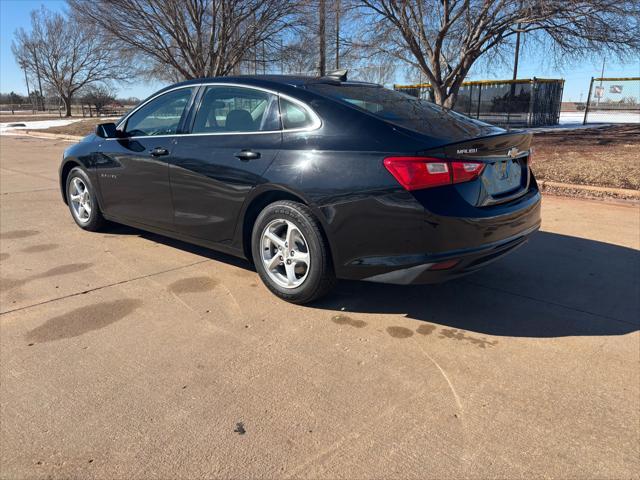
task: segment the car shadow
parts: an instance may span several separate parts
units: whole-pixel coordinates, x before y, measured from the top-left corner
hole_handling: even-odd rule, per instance
[[[110,222],[103,233],[118,235],[130,235],[142,238],[206,258],[222,262],[250,271],[256,271],[252,263],[244,259],[186,242],[161,235],[120,224]]]
[[[437,285],[396,286],[363,282],[340,282],[335,293],[313,307],[353,313],[384,314],[402,314],[409,318],[458,329],[498,336],[549,338],[547,337],[621,335],[637,331],[640,327],[640,254],[637,250],[596,241],[545,232],[537,232],[526,245],[474,274]]]
[[[539,231],[524,246],[476,273],[441,284],[403,286],[353,281],[339,281],[332,293],[307,308],[339,311],[345,315],[370,314],[400,314],[408,318],[457,329],[498,336],[551,338],[549,337],[621,335],[640,330],[640,252],[634,249],[586,239]],[[108,233],[137,235],[152,241],[251,271],[256,271],[250,262],[202,247],[124,226],[114,225]]]

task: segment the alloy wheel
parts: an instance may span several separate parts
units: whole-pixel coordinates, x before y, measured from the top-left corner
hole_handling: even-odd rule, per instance
[[[79,177],[74,177],[70,183],[70,200],[73,213],[77,220],[82,223],[86,223],[90,220],[92,208],[89,190],[85,182]]]
[[[293,222],[283,219],[277,219],[272,221],[266,226],[261,235],[261,258],[265,269],[270,278],[279,285],[284,288],[292,289],[300,286],[306,280],[310,266],[310,255],[307,241],[299,228]]]

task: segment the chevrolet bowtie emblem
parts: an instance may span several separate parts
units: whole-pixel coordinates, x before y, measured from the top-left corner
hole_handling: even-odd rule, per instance
[[[515,159],[518,155],[520,153],[518,149],[516,147],[512,147],[512,148],[508,150],[507,155],[509,157],[512,159]]]

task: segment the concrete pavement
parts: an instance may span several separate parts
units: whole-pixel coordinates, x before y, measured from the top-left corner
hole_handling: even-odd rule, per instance
[[[529,244],[473,276],[436,286],[399,287],[340,281],[333,295],[314,307],[292,306],[273,297],[245,261],[122,226],[98,234],[77,229],[58,193],[57,166],[66,142],[2,135],[0,151],[0,478],[495,478],[639,478],[640,464],[640,273],[640,212],[639,207],[545,197],[542,230]]]

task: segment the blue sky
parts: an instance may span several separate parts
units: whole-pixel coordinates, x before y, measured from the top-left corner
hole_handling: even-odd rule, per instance
[[[6,93],[13,91],[26,94],[26,88],[23,74],[15,62],[11,50],[11,44],[15,30],[21,27],[28,29],[30,24],[29,12],[43,5],[52,10],[65,11],[66,5],[65,0],[0,0],[0,91]],[[560,70],[545,62],[544,52],[525,52],[521,57],[519,67],[519,78],[541,77],[550,78],[562,78],[566,79],[564,94],[564,101],[577,101],[586,97],[591,76],[599,76],[602,65],[602,55],[600,54]],[[624,76],[640,76],[640,60],[626,65],[621,64],[612,59],[608,59],[605,68],[605,76],[615,77]],[[158,83],[138,82],[119,87],[119,96],[144,98],[162,86]],[[512,78],[509,67],[500,67],[489,75],[477,75],[472,79],[495,79]],[[396,78],[397,83],[416,83],[417,79]]]

